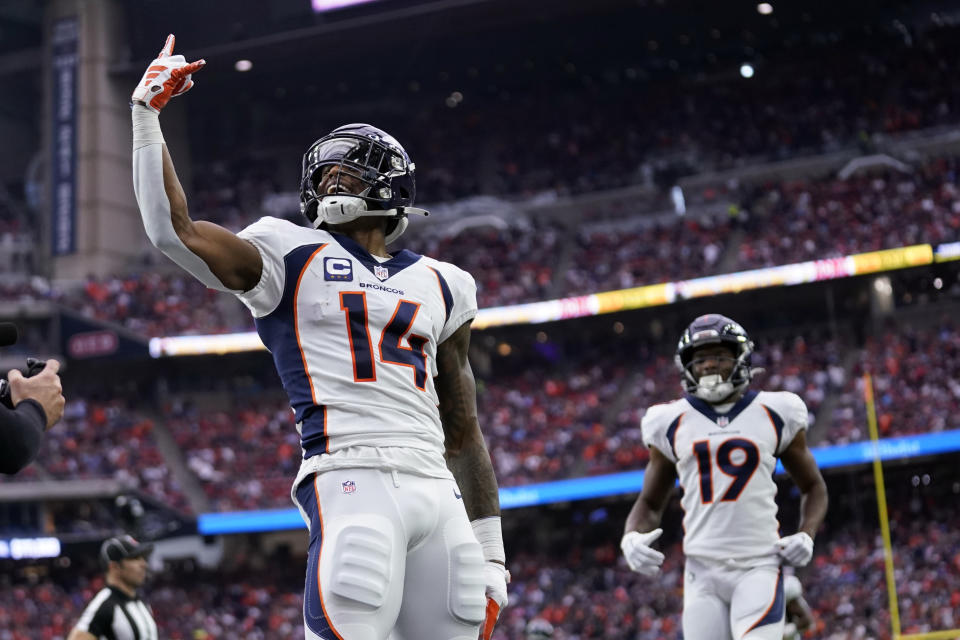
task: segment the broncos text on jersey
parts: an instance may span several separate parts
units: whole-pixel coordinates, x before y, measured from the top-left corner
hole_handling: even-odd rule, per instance
[[[649,447],[655,447],[676,465],[683,496],[680,503],[684,511],[684,553],[688,556],[719,560],[731,559],[747,564],[779,564],[774,547],[779,537],[775,497],[777,490],[773,477],[778,457],[800,431],[807,428],[807,410],[802,400],[794,393],[750,390],[725,413],[718,413],[713,405],[690,395],[669,403],[650,407],[642,420],[643,441]]]

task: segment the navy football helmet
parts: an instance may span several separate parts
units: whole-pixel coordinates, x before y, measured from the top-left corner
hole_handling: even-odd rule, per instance
[[[300,189],[300,209],[315,229],[326,223],[334,225],[349,222],[363,216],[387,216],[386,242],[390,243],[404,232],[408,223],[407,214],[429,215],[426,210],[413,208],[415,196],[415,165],[399,142],[383,130],[368,124],[356,123],[339,127],[312,144],[303,158]],[[317,190],[326,172],[334,166],[339,166],[338,179],[331,193],[321,194]],[[339,175],[349,175],[361,181],[366,187],[358,194],[349,193],[340,187]]]
[[[757,370],[751,369],[751,358],[754,348],[754,344],[741,325],[726,316],[715,314],[708,314],[696,318],[686,329],[681,337],[676,351],[675,362],[681,373],[682,386],[686,392],[711,403],[720,403],[747,386]],[[704,375],[698,380],[691,369],[696,349],[704,346],[718,344],[728,346],[731,350],[735,360],[733,369],[728,379],[724,380],[719,374]]]

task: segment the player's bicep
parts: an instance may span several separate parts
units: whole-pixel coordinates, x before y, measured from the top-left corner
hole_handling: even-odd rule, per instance
[[[439,402],[439,410],[445,437],[447,451],[455,451],[460,449],[466,441],[472,437],[480,437],[476,400],[476,384],[468,357],[470,334],[470,322],[466,322],[437,347],[437,373],[435,384]]]
[[[180,233],[180,237],[189,250],[202,259],[227,289],[238,291],[249,291],[259,283],[263,265],[260,253],[252,243],[238,236],[229,230],[218,225],[207,221],[195,221],[188,230]]]
[[[799,431],[780,457],[784,467],[799,489],[804,493],[817,484],[823,484],[823,479],[812,453],[807,445],[805,431]]]
[[[644,480],[640,498],[651,508],[659,512],[663,509],[675,485],[677,478],[676,465],[653,445],[650,449],[650,460],[644,472]]]
[[[74,628],[70,633],[67,640],[97,640],[96,636],[86,631],[84,631]]]

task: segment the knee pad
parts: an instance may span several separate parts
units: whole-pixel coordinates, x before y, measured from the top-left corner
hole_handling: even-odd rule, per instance
[[[349,523],[338,530],[331,553],[331,561],[328,585],[330,593],[373,609],[382,607],[387,597],[392,576],[394,527],[387,519],[375,516],[358,517],[353,516]]]
[[[450,611],[457,619],[470,624],[479,624],[485,619],[486,601],[486,584],[484,578],[484,560],[481,547],[474,537],[466,522],[452,520],[445,525],[444,536],[448,544],[449,562],[449,598],[448,602]]]

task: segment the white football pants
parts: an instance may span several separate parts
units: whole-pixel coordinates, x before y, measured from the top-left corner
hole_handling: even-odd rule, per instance
[[[684,640],[782,640],[785,620],[785,605],[782,570],[779,566],[773,565],[750,568],[734,568],[720,561],[688,557],[686,561],[684,580],[684,604],[682,618]]]
[[[306,640],[476,640],[485,614],[486,601],[482,550],[472,531],[457,485],[453,480],[422,477],[388,470],[355,468],[326,471],[303,481],[295,491],[301,514],[311,530],[304,602]]]

